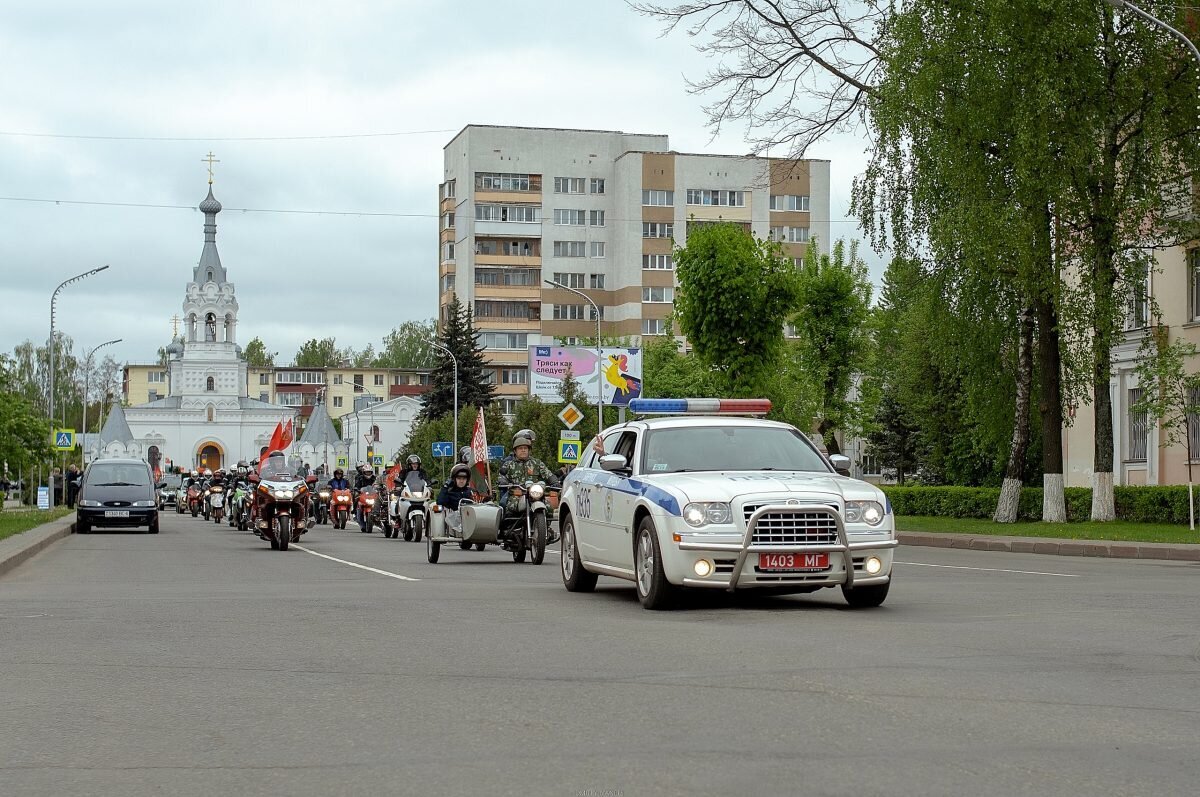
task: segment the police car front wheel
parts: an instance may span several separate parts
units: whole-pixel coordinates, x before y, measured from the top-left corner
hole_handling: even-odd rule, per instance
[[[635,580],[639,599],[645,609],[656,610],[671,608],[677,600],[679,589],[668,582],[663,568],[661,551],[656,530],[651,519],[646,516],[639,525],[634,549]]]

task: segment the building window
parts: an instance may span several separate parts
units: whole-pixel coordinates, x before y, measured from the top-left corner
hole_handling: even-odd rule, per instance
[[[593,321],[597,320],[597,309],[588,304],[587,309],[589,320]],[[603,321],[604,315],[604,306],[598,307],[599,313],[599,319]]]
[[[673,262],[672,255],[666,254],[644,254],[642,257],[642,268],[652,270],[673,270]]]
[[[157,391],[152,390],[148,392],[148,401],[151,402],[157,401],[161,398]]]
[[[584,305],[563,305],[557,304],[553,306],[553,320],[585,320]]]
[[[647,286],[642,288],[642,301],[645,303],[669,303],[673,302],[673,287]]]
[[[213,406],[209,405],[206,410],[206,420],[210,423],[214,422],[215,418],[215,410]]]
[[[673,191],[661,190],[642,190],[642,204],[645,206],[673,206]]]
[[[501,383],[512,385],[524,385],[528,383],[528,370],[524,368],[506,368],[501,370]]]
[[[1189,303],[1188,315],[1191,321],[1200,321],[1200,249],[1192,249],[1187,252],[1187,268]]]
[[[1127,321],[1129,329],[1142,329],[1149,325],[1149,290],[1150,268],[1148,263],[1140,269],[1141,279],[1135,277],[1134,283],[1131,287],[1129,301],[1129,316]]]
[[[553,241],[553,253],[555,257],[584,257],[586,253],[586,241]]]
[[[580,194],[584,193],[585,185],[585,178],[563,177],[554,177],[554,193],[563,194]]]
[[[455,225],[455,212],[448,212],[443,215],[443,229],[453,229]]]
[[[801,243],[809,241],[809,228],[803,227],[792,227],[782,226],[780,227],[771,227],[769,233],[769,240],[778,242]]]
[[[592,194],[605,194],[605,178],[591,178],[589,184],[589,192]]]
[[[364,385],[364,374],[353,374],[353,380],[354,388],[356,392],[362,390]]]
[[[259,400],[265,403],[269,402],[269,394],[266,392],[260,392],[259,396]]]
[[[333,374],[333,385],[343,385],[343,374]]]
[[[1129,452],[1128,461],[1137,462],[1145,462],[1147,458],[1148,438],[1149,432],[1148,415],[1145,410],[1135,411],[1135,405],[1142,399],[1143,389],[1136,388],[1128,390],[1129,412]]]
[[[166,371],[152,371],[147,374],[148,383],[164,383],[166,380]]]
[[[504,318],[524,320],[538,320],[529,301],[505,301],[475,300],[475,318]]]
[[[443,262],[451,262],[455,260],[455,246],[453,242],[446,242],[442,244],[442,258]]]
[[[475,209],[476,213],[475,218],[480,221],[489,221],[527,223],[533,223],[540,222],[541,218],[540,214],[541,208],[535,205],[512,205],[476,204]]]
[[[516,406],[519,399],[509,398],[501,398],[499,401],[502,414],[509,416],[514,415],[516,411]]]
[[[583,288],[585,275],[583,273],[567,272],[555,272],[553,276],[553,281],[572,288]]]
[[[215,381],[214,377],[210,376],[206,378],[206,392],[215,392]]]
[[[794,195],[772,195],[770,198],[770,209],[776,211],[809,211],[810,200],[809,196]]]
[[[277,384],[313,384],[324,385],[324,373],[320,371],[287,371],[278,373],[276,377]]]
[[[589,275],[589,288],[594,289],[603,290],[605,287],[605,274],[599,273],[594,273]]]
[[[643,222],[642,227],[642,234],[643,238],[673,238],[673,223]]]
[[[1188,434],[1188,460],[1200,460],[1200,414],[1191,411],[1187,414]],[[1200,388],[1191,388],[1189,392],[1189,403],[1192,408],[1200,407]]]
[[[493,256],[497,255],[526,257],[531,256],[540,257],[540,240],[508,241],[501,241],[494,239],[477,239],[475,245],[475,254]]]
[[[863,476],[872,476],[877,477],[882,475],[882,473],[878,457],[870,453],[865,453],[862,457],[860,464],[861,471]]]
[[[385,375],[381,374],[374,374],[374,386],[385,386]]]
[[[540,269],[486,268],[476,267],[475,272],[475,285],[508,286],[536,286],[541,284],[541,274]]]
[[[642,335],[664,335],[665,323],[664,319],[646,318],[642,320]]]
[[[475,190],[494,191],[541,191],[541,180],[540,175],[535,175],[512,173],[484,173],[476,172],[475,177]]]
[[[698,189],[688,189],[686,199],[688,205],[745,207],[745,191]]]
[[[594,241],[590,243],[590,257],[595,258],[604,258],[605,256],[606,246],[604,241]]]
[[[343,396],[334,396],[333,399],[333,407],[338,408],[343,408]]]
[[[455,288],[455,274],[447,274],[442,276],[442,284],[441,291],[444,293],[453,291]]]
[[[562,226],[583,226],[585,223],[585,211],[581,209],[555,209],[553,212],[554,224]]]
[[[260,373],[259,376],[259,385],[269,385],[270,381],[270,373]]]
[[[442,189],[442,199],[455,198],[455,188],[456,180],[450,180],[443,184]]]
[[[492,369],[484,369],[481,373],[482,380],[484,384],[495,385],[497,382],[497,372]]]
[[[588,224],[591,226],[597,226],[601,227],[605,226],[605,210],[590,210],[588,216]]]
[[[525,350],[528,346],[528,333],[480,332],[476,338],[480,346],[486,349]]]

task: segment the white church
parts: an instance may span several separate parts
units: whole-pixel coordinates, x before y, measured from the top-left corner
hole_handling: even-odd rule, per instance
[[[153,402],[128,407],[109,416],[115,427],[100,434],[100,456],[133,456],[147,460],[156,470],[166,459],[177,466],[214,469],[232,467],[240,460],[253,461],[264,451],[278,422],[295,418],[295,409],[247,397],[247,366],[237,341],[237,303],[234,284],[229,282],[216,247],[216,216],[223,207],[214,197],[210,177],[208,194],[198,207],[205,214],[203,250],[183,301],[185,340],[168,345],[168,396]]]

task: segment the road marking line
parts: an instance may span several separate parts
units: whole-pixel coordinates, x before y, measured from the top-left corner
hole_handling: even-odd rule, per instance
[[[1073,578],[1082,577],[1080,574],[1068,574],[1049,572],[1016,570],[1010,569],[988,568],[921,563],[896,561],[894,564],[901,564],[913,566],[920,566],[949,569],[961,569],[977,571],[996,572],[1038,575]]]
[[[381,575],[394,578],[399,580],[413,582],[420,581],[420,579],[406,576],[382,570],[334,557],[308,549],[303,546],[293,543],[291,547],[296,548],[312,555]]]

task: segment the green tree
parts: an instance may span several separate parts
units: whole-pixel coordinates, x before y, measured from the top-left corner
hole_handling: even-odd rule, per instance
[[[431,345],[431,341],[437,340],[436,322],[431,319],[426,321],[405,321],[382,338],[382,347],[377,356],[375,362],[378,367],[393,368],[426,368],[434,360],[435,348]]]
[[[809,242],[800,271],[799,310],[791,320],[797,332],[801,360],[810,376],[820,387],[816,426],[830,454],[842,453],[835,434],[840,431],[857,431],[859,427],[859,403],[850,399],[854,375],[864,372],[870,352],[870,334],[867,326],[872,290],[865,262],[857,255],[857,241],[847,246],[840,239],[828,254],[820,254],[818,241]]]
[[[700,226],[690,231],[685,247],[676,247],[674,257],[679,286],[676,292],[675,308],[681,331],[686,335],[700,361],[720,374],[727,395],[745,397],[761,393],[778,365],[784,341],[783,328],[785,319],[796,309],[799,292],[797,272],[790,260],[783,257],[778,244],[757,240],[737,224],[720,223]]]
[[[39,412],[32,402],[17,394],[0,392],[0,468],[7,466],[10,475],[15,475],[20,470],[28,471],[31,466],[49,462],[54,453],[50,445],[51,427],[43,412]]]
[[[311,339],[302,344],[292,362],[292,366],[312,368],[333,367],[339,366],[344,358],[344,353],[337,348],[335,337],[329,337],[322,339]]]
[[[1189,496],[1189,524],[1191,529],[1195,530],[1192,462],[1190,454],[1200,442],[1195,440],[1190,420],[1200,415],[1200,373],[1190,372],[1187,367],[1200,353],[1195,345],[1185,340],[1170,341],[1168,328],[1157,325],[1142,342],[1136,371],[1143,396],[1131,409],[1135,412],[1144,412],[1162,427],[1167,447],[1185,443],[1184,458],[1187,464]]]
[[[453,353],[457,361],[458,389],[458,403],[460,408],[467,407],[489,406],[494,401],[494,387],[490,378],[492,369],[487,366],[483,358],[483,348],[478,342],[472,314],[455,298],[448,310],[447,319],[442,328],[439,342]],[[430,377],[431,387],[420,415],[421,419],[437,418],[453,411],[454,402],[455,360],[441,349],[437,349],[437,360]]]
[[[275,361],[275,357],[278,356],[278,352],[272,352],[268,351],[262,339],[257,336],[250,340],[247,344],[243,351],[243,357],[249,366],[257,368],[267,368],[274,367]]]
[[[896,398],[895,391],[888,391],[883,394],[876,412],[874,428],[868,435],[869,453],[877,458],[883,474],[895,478],[898,484],[905,485],[907,477],[915,474],[919,463],[919,430],[908,418],[905,409]]]

